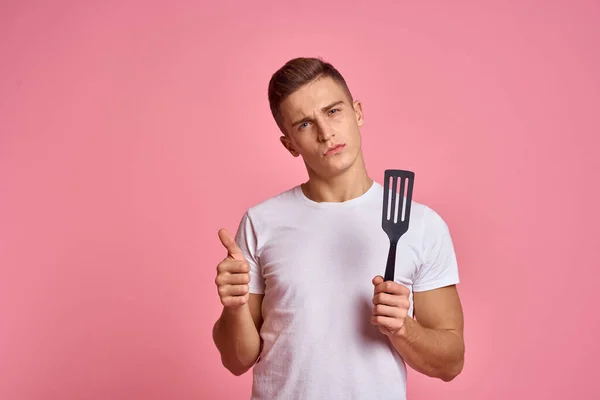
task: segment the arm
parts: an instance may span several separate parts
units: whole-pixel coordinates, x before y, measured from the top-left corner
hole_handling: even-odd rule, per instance
[[[262,323],[261,308],[263,295],[249,293],[249,298],[247,303],[239,307],[234,308],[224,307],[221,316],[216,322],[213,329],[213,340],[221,355],[221,359],[224,366],[232,373],[237,376],[241,375],[248,371],[255,363],[259,356],[261,348],[261,340],[259,334]]]
[[[390,337],[392,344],[408,365],[417,371],[431,377],[439,378],[447,382],[455,378],[462,370],[464,364],[463,313],[456,286],[452,285],[447,287],[421,292],[414,292],[413,297],[414,319],[406,316],[402,328]]]

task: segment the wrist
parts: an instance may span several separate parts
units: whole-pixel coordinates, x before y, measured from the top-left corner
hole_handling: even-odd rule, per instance
[[[249,307],[247,303],[245,303],[245,304],[237,306],[231,306],[223,307],[223,309],[222,314],[227,318],[239,318],[245,316],[248,312],[249,314]]]
[[[418,323],[411,317],[407,316],[404,320],[402,327],[397,331],[392,334],[393,338],[398,340],[407,341],[413,336],[415,329],[419,327]]]

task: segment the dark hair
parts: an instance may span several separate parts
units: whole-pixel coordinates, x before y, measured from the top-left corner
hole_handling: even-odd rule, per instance
[[[303,86],[317,79],[325,77],[329,77],[336,81],[346,92],[351,102],[353,101],[351,93],[342,75],[334,66],[320,58],[313,58],[299,57],[290,60],[274,73],[269,81],[268,90],[268,98],[271,112],[279,128],[284,132],[280,118],[280,105],[288,96]]]

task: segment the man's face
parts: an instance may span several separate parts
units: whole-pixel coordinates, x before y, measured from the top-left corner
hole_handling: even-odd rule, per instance
[[[353,104],[340,84],[327,77],[318,79],[302,87],[283,101],[280,108],[281,118],[286,135],[281,137],[281,142],[295,158],[301,155],[309,171],[326,178],[338,175],[351,167],[361,154],[361,138],[359,129],[363,124],[362,106],[357,100]]]

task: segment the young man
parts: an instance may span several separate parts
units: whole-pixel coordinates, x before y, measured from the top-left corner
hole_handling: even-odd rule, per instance
[[[289,61],[271,77],[268,93],[272,114],[283,135],[279,140],[292,156],[303,158],[309,180],[246,210],[234,238],[224,229],[219,230],[219,237],[228,254],[217,267],[216,285],[223,307],[222,314],[214,326],[213,336],[224,366],[235,375],[241,375],[253,367],[252,400],[295,399],[406,399],[406,364],[426,375],[449,382],[462,371],[464,356],[462,307],[455,286],[459,281],[457,263],[449,230],[443,219],[429,207],[413,201],[409,230],[398,243],[395,281],[384,282],[383,277],[390,241],[381,228],[383,186],[369,178],[362,155],[360,128],[364,121],[361,103],[353,98],[342,76],[332,65],[315,58],[298,58]]]

